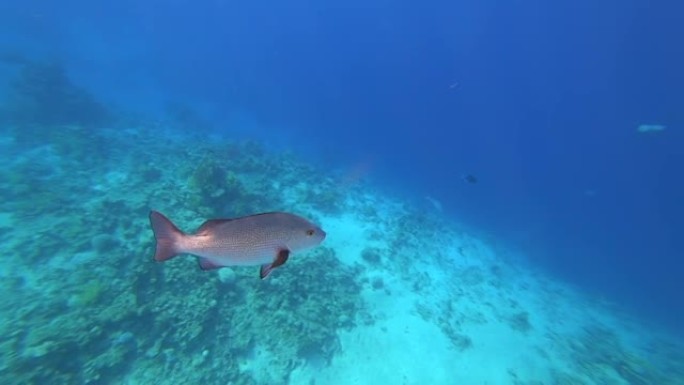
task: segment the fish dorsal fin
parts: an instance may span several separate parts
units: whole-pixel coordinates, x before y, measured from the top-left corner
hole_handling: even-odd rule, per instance
[[[201,235],[211,230],[216,227],[231,221],[241,220],[251,218],[273,215],[287,214],[282,212],[277,212],[267,212],[255,214],[232,218],[210,219],[205,221],[197,230],[194,235]]]
[[[197,230],[195,234],[198,235],[204,234],[212,230],[216,227],[228,222],[232,221],[234,219],[211,219],[206,221],[197,229]]]

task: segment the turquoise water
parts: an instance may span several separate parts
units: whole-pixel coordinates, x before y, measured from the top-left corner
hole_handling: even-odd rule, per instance
[[[676,38],[684,35],[681,5],[632,0],[619,3],[574,2],[318,1],[261,2],[124,0],[113,2],[6,0],[0,8],[0,384],[247,385],[684,385],[684,312],[681,249],[684,187],[682,117],[684,48]],[[258,266],[232,266],[204,271],[190,254],[162,262],[154,261],[155,239],[148,218],[155,209],[190,233],[206,221],[277,211],[297,214],[320,226],[328,235],[319,246],[291,253],[286,263],[261,280]]]

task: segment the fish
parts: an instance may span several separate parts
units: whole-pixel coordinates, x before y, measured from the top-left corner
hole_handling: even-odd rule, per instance
[[[656,124],[642,124],[638,126],[637,131],[641,133],[654,132],[658,132],[662,131],[666,129],[666,125]]]
[[[478,181],[477,177],[471,174],[467,174],[468,175],[464,175],[462,178],[465,182],[473,184],[477,183]]]
[[[326,231],[304,218],[294,214],[285,212],[269,212],[234,218],[206,220],[193,234],[183,232],[170,220],[160,212],[152,210],[149,214],[149,218],[156,242],[154,261],[163,262],[182,254],[189,254],[196,257],[202,270],[212,270],[230,266],[260,266],[259,278],[264,279],[275,269],[285,264],[290,254],[318,246],[326,238]]]

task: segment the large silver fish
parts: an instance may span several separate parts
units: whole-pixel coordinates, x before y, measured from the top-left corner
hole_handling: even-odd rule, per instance
[[[263,280],[272,270],[284,264],[291,253],[319,245],[327,235],[322,229],[303,218],[293,214],[282,212],[272,212],[230,219],[213,219],[205,221],[194,234],[184,233],[162,214],[156,211],[151,211],[149,217],[156,241],[156,251],[154,257],[155,261],[165,261],[181,254],[190,254],[198,257],[200,267],[204,270],[209,270],[229,266],[245,266],[260,265],[260,276]]]

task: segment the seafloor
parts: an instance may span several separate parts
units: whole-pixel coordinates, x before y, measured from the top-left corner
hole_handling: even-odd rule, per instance
[[[162,384],[367,385],[386,384],[514,385],[565,384],[665,385],[684,384],[684,355],[674,338],[642,322],[618,307],[554,280],[505,250],[434,213],[412,206],[347,175],[322,170],[290,153],[266,151],[256,143],[183,136],[146,127],[92,131],[74,125],[18,131],[0,130],[0,243],[1,247],[0,384]],[[266,280],[259,280],[257,268],[231,268],[202,272],[193,258],[181,257],[162,264],[152,261],[153,238],[147,219],[150,208],[163,211],[183,229],[193,229],[205,219],[275,210],[295,211],[320,223],[329,235],[321,247],[294,256]]]

